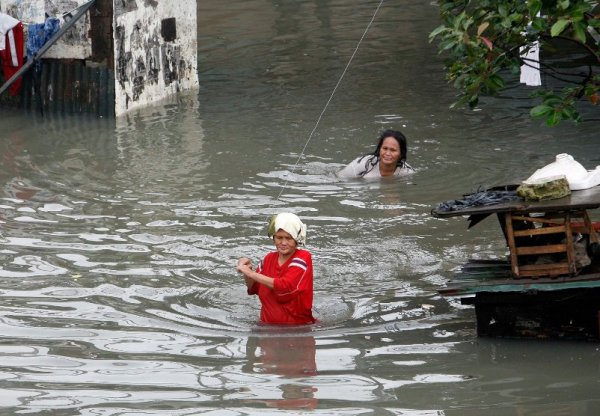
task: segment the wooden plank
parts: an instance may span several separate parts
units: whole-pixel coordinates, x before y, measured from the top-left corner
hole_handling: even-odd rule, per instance
[[[592,243],[598,243],[599,241],[595,228],[588,215],[587,210],[583,210],[583,216],[585,227],[587,228],[587,232],[589,235],[589,242]]]
[[[588,234],[589,229],[584,225],[571,225],[571,230],[573,233]]]
[[[534,255],[554,253],[567,252],[568,248],[568,244],[549,244],[547,245],[535,246],[531,246],[517,247],[515,251],[517,255]]]
[[[559,218],[555,216],[553,220],[548,217],[537,217],[527,216],[517,215],[513,215],[513,221],[525,221],[533,223],[545,224],[558,225],[564,223],[561,221],[560,223],[555,220]]]
[[[572,214],[576,214],[579,213],[579,210],[573,210],[564,210],[553,212],[548,213],[544,213],[543,217],[539,217],[544,219],[553,220],[560,220],[561,223],[564,223],[565,219],[565,213],[568,212]]]
[[[450,281],[446,287],[438,289],[438,293],[445,296],[457,296],[470,295],[483,292],[497,293],[528,292],[533,290],[538,291],[555,291],[576,288],[593,288],[600,287],[600,277],[597,273],[581,277],[556,277],[552,278],[546,277],[518,279],[501,279],[493,281],[489,280],[485,282],[461,281]]]
[[[515,242],[514,239],[512,213],[506,213],[505,218],[506,237],[510,252],[511,268],[512,272],[514,276],[519,276],[519,267]]]
[[[569,274],[571,269],[569,263],[565,262],[563,263],[556,263],[533,265],[525,265],[521,266],[521,274],[529,277],[538,276],[556,276],[560,275]]]
[[[591,273],[577,276],[562,276],[554,277],[534,278],[512,279],[500,278],[483,282],[477,286],[487,287],[491,286],[508,284],[513,285],[526,286],[534,284],[551,284],[573,283],[573,282],[582,283],[594,281],[598,281],[598,286],[600,286],[600,273]],[[462,280],[463,275],[457,274],[454,279],[449,282],[448,284],[458,285],[464,283],[473,284],[471,279]]]
[[[462,270],[460,272],[460,280],[481,281],[495,280],[503,278],[511,278],[512,276],[509,264],[506,268],[493,270],[489,269],[483,270]]]
[[[554,268],[564,268],[568,269],[569,266],[567,262],[563,262],[559,263],[552,263],[538,264],[522,265],[521,267],[522,269],[527,271],[536,270],[550,270]]]
[[[486,280],[504,278],[509,278],[512,276],[511,271],[511,266],[509,260],[501,260],[481,261],[473,260],[462,266],[457,275],[460,276],[461,280]]]
[[[567,256],[569,267],[569,273],[575,274],[576,272],[575,255],[573,239],[573,235],[570,226],[571,219],[571,215],[568,211],[565,217],[566,237],[565,239],[567,248],[566,253],[567,251]]]
[[[528,236],[539,235],[554,234],[561,233],[565,233],[565,228],[564,224],[559,226],[553,226],[541,227],[532,229],[524,230],[517,230],[513,231],[514,236],[517,237]]]

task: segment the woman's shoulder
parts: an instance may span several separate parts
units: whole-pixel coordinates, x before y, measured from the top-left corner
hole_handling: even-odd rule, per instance
[[[338,176],[346,178],[356,177],[360,177],[369,172],[373,167],[372,159],[373,155],[369,154],[367,155],[363,155],[356,158],[346,165],[342,170],[338,172]]]
[[[306,260],[306,259],[310,260],[312,256],[310,252],[306,249],[304,249],[298,248],[294,254],[293,257],[296,257],[301,258]]]
[[[411,174],[415,172],[414,168],[405,162],[402,166],[397,168],[394,174],[396,176],[403,176]]]
[[[276,251],[271,251],[266,254],[265,255],[263,259],[264,262],[272,261],[273,259],[277,259],[278,257],[278,252]]]

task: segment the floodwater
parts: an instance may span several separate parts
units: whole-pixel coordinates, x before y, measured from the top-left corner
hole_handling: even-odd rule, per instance
[[[440,202],[479,188],[522,180],[561,153],[568,152],[589,169],[599,164],[598,121],[549,129],[527,117],[528,92],[515,87],[502,97],[486,100],[479,110],[448,109],[456,92],[443,80],[442,59],[426,36],[437,24],[437,10],[433,1],[384,1],[359,49],[355,49],[379,2],[284,0],[202,0],[197,14],[201,89],[112,121],[4,112],[1,119],[0,338],[0,414],[81,415],[376,415],[596,415],[600,406],[600,351],[597,343],[541,340],[480,339],[476,336],[474,310],[436,292],[469,257],[496,258],[507,253],[499,229],[491,218],[468,232],[464,218],[434,219],[429,211]],[[242,278],[233,269],[242,254],[258,260],[271,247],[265,229],[268,215],[284,210],[296,212],[306,221],[315,270],[315,313],[320,323],[303,329],[258,326],[259,303],[246,294]],[[409,137],[409,162],[417,169],[412,178],[338,181],[334,172],[358,155],[372,150],[377,134],[385,128],[399,128]],[[357,53],[335,90],[353,51]]]

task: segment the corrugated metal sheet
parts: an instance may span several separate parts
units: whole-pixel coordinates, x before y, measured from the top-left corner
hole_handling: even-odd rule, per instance
[[[104,117],[114,117],[115,111],[114,106],[115,98],[114,71],[104,66],[86,66],[85,61],[77,60],[43,60],[41,69],[37,70],[33,68],[24,75],[21,94],[17,97],[1,100],[0,105],[4,107],[14,107],[34,111],[56,113],[84,113]]]

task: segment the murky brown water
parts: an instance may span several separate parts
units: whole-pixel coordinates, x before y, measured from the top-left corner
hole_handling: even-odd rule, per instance
[[[239,415],[296,414],[333,415],[595,415],[599,406],[599,345],[587,343],[477,339],[472,309],[436,293],[459,265],[471,256],[494,257],[506,252],[498,229],[491,219],[467,233],[465,220],[436,220],[428,214],[437,203],[477,188],[523,179],[562,152],[570,153],[587,168],[599,164],[597,122],[547,129],[526,116],[526,93],[513,89],[514,96],[490,101],[480,111],[448,110],[455,92],[444,82],[440,58],[426,36],[437,25],[435,5],[421,1],[385,1],[310,141],[310,134],[379,2],[315,1],[206,0],[199,3],[200,91],[112,121],[3,113],[1,125],[0,355],[0,414],[105,415]],[[320,324],[306,330],[256,327],[260,305],[248,295],[233,265],[241,254],[259,258],[271,247],[264,230],[267,216],[282,209],[296,211],[308,223],[308,244],[315,261],[315,312]],[[343,164],[373,147],[375,137],[384,128],[400,128],[409,138],[409,161],[418,171],[409,179],[372,181],[338,181],[334,174]]]

